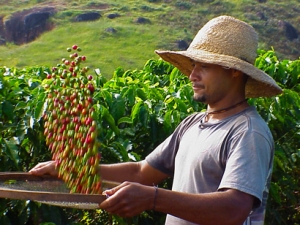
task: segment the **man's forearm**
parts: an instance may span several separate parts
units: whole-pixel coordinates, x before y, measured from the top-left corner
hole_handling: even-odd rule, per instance
[[[118,182],[130,181],[135,182],[139,182],[139,163],[131,162],[125,162],[127,163],[107,164],[108,165],[103,164],[99,165],[99,172],[103,180],[108,180]]]
[[[131,162],[112,164],[107,165],[103,164],[102,163],[99,167],[99,172],[103,180],[108,180],[122,183],[120,182],[128,181],[135,182],[146,185],[151,185],[160,183],[162,181],[168,177],[168,175],[163,173],[158,170],[157,170],[151,166],[144,160],[145,161],[135,162]]]
[[[217,192],[205,194],[190,194],[171,191],[163,189],[159,189],[155,201],[155,210],[170,214],[183,219],[199,224],[207,225],[224,224],[231,224],[238,225],[242,224],[252,209],[253,201],[254,197],[236,190],[229,190],[222,192]]]

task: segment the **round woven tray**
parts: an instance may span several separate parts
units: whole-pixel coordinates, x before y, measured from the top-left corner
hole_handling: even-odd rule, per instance
[[[73,208],[84,209],[95,209],[99,208],[99,204],[106,199],[106,196],[101,194],[81,194],[71,193],[63,181],[57,178],[50,176],[45,175],[41,176],[35,176],[28,173],[0,172],[0,198],[4,198],[24,200],[30,200],[56,206]],[[118,184],[114,182],[104,181],[102,183],[102,190],[104,190],[117,186]]]

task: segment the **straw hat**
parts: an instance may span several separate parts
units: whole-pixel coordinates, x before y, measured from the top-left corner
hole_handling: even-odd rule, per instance
[[[270,97],[281,93],[283,91],[270,76],[254,66],[254,65],[258,43],[258,35],[252,26],[244,22],[229,16],[220,16],[211,20],[201,28],[186,51],[167,51],[157,50],[155,51],[161,58],[177,67],[182,73],[188,76],[191,74],[193,68],[192,61],[196,61],[206,63],[215,64],[239,70],[248,75],[249,77],[247,81],[245,90],[247,99],[249,97]]]

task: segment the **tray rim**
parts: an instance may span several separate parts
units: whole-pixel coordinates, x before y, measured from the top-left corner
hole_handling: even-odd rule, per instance
[[[31,191],[19,189],[14,189],[4,188],[0,187],[0,198],[4,198],[24,200],[29,200],[43,202],[65,202],[88,203],[97,203],[99,204],[106,199],[106,195],[100,194],[89,194],[69,193],[59,192],[37,191]],[[26,172],[0,172],[0,182],[9,180],[26,181],[26,180],[33,181],[47,181],[45,180],[59,181],[64,182],[60,179],[49,175],[36,176]],[[104,180],[102,182],[107,185],[111,188],[119,184],[118,183]]]

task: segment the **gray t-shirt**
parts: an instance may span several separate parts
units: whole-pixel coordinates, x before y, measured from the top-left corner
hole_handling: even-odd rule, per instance
[[[205,193],[214,192],[226,188],[236,189],[249,194],[256,198],[255,204],[252,211],[243,225],[263,225],[266,204],[272,169],[274,149],[274,142],[270,131],[267,125],[257,112],[254,107],[249,107],[243,111],[220,121],[214,122],[201,123],[205,113],[198,113],[190,116],[183,120],[173,133],[150,154],[146,157],[146,161],[153,167],[173,177],[173,186],[171,190],[189,193]],[[190,225],[195,224],[167,214],[166,225]]]

